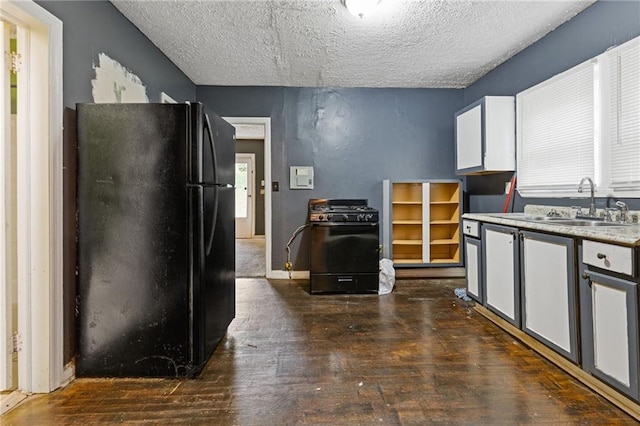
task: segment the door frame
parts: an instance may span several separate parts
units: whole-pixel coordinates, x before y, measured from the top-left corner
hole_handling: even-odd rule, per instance
[[[18,37],[23,37],[25,48],[20,71],[24,77],[18,79],[17,161],[18,173],[18,222],[17,226],[18,240],[18,358],[19,362],[18,387],[20,391],[42,393],[51,392],[73,377],[73,367],[63,367],[63,203],[63,82],[63,24],[59,19],[31,0],[9,0],[0,2],[0,16],[20,26]]]
[[[0,360],[0,391],[13,389],[13,365],[12,346],[13,316],[12,312],[14,297],[12,287],[9,283],[7,269],[7,239],[6,226],[0,226],[0,322]],[[1,96],[0,109],[0,130],[0,169],[2,178],[0,185],[0,199],[2,203],[0,207],[0,224],[6,224],[6,166],[8,162],[5,154],[7,150],[6,144],[10,144],[12,122],[10,111],[6,111],[10,106],[11,89],[7,95],[6,89],[10,86],[10,73],[6,72],[6,55],[0,61],[0,92]],[[0,38],[3,53],[9,44],[8,34],[3,23],[0,27],[2,34]]]
[[[256,202],[255,192],[256,186],[255,161],[255,153],[236,153],[236,164],[239,157],[244,158],[250,165],[250,176],[248,176],[249,182],[248,181],[249,192],[251,200],[250,223],[250,237],[248,238],[253,238],[255,235],[255,224]]]
[[[272,268],[272,198],[271,181],[272,177],[271,162],[271,117],[222,117],[232,125],[260,125],[264,126],[264,168],[265,190],[265,272],[266,278],[275,278]]]

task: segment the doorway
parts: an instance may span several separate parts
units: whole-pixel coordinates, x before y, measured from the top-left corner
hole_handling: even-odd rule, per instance
[[[33,1],[0,1],[0,15],[2,22],[2,44],[5,49],[15,26],[15,50],[18,55],[2,55],[0,78],[0,173],[2,179],[0,194],[0,217],[16,230],[3,227],[0,233],[0,259],[2,270],[0,277],[0,382],[2,389],[18,389],[6,398],[2,395],[1,410],[7,410],[28,392],[51,392],[73,376],[73,367],[63,365],[62,254],[62,146],[62,116],[63,110],[62,87],[62,22]],[[11,130],[11,77],[12,72],[16,72],[15,127]],[[14,352],[17,352],[17,383],[14,365]],[[14,270],[7,275],[7,265]]]
[[[251,276],[273,278],[271,255],[272,246],[271,229],[271,168],[271,119],[267,117],[260,118],[252,117],[222,117],[236,128],[236,153],[241,154],[254,154],[254,186],[251,200],[253,204],[253,238],[236,238],[236,277]],[[258,262],[257,266],[249,268],[245,267],[254,262]]]
[[[236,205],[235,213],[236,231],[236,277],[241,278],[257,278],[266,276],[265,255],[265,240],[264,235],[256,235],[256,202],[258,197],[264,193],[256,195],[256,175],[255,159],[256,153],[236,153],[236,179],[235,183]],[[264,213],[258,218],[264,222]]]
[[[254,237],[255,233],[255,203],[253,202],[255,190],[255,154],[251,154],[237,153],[235,163],[235,211],[236,239],[248,239]]]

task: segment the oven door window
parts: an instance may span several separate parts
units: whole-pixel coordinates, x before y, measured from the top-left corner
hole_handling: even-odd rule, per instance
[[[378,224],[321,223],[311,226],[310,272],[316,274],[355,273],[366,273],[377,272],[379,268],[379,229]]]

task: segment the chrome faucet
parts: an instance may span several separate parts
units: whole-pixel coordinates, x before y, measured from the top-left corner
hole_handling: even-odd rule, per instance
[[[614,204],[620,209],[620,222],[625,223],[627,222],[628,218],[628,207],[626,203],[622,201],[618,201]]]
[[[585,181],[589,181],[588,182],[590,186],[590,202],[589,211],[588,215],[592,217],[596,217],[596,211],[594,191],[594,184],[591,178],[589,177],[584,177],[580,182],[578,188],[578,192],[581,193],[583,192],[583,185]]]

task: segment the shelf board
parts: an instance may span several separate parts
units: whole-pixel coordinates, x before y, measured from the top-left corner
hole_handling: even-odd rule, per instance
[[[459,201],[430,201],[429,204],[434,205],[458,205],[459,203]]]
[[[420,240],[402,240],[398,239],[400,240],[393,240],[392,244],[395,245],[422,245],[424,241]]]
[[[422,225],[422,221],[420,220],[393,220],[392,223],[392,225]]]
[[[430,245],[459,245],[460,243],[458,239],[438,239],[430,241]]]
[[[392,201],[392,204],[397,205],[421,205],[423,204],[421,200],[402,200],[400,201]]]
[[[404,258],[406,259],[393,259],[393,262],[396,264],[421,264],[423,263],[422,259],[408,259]]]
[[[457,219],[455,220],[434,220],[429,223],[432,225],[459,225],[459,221]]]
[[[430,263],[438,264],[443,263],[459,263],[459,259],[447,258],[449,259],[431,259]]]

